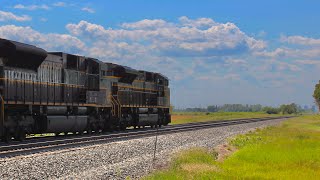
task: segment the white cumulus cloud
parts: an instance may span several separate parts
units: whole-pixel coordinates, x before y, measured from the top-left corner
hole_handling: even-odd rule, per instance
[[[30,44],[36,45],[49,51],[61,51],[77,53],[82,52],[86,48],[84,43],[82,41],[75,37],[68,34],[57,34],[53,33],[45,34],[39,32],[35,30],[30,27],[23,27],[12,25],[7,25],[3,26],[0,26],[0,37],[3,38],[13,40]]]
[[[58,7],[64,7],[68,5],[64,2],[57,2],[52,5]]]
[[[212,26],[219,25],[219,23],[216,23],[213,19],[209,18],[199,18],[195,20],[189,19],[188,17],[184,16],[183,16],[179,18],[180,21],[183,26],[198,27],[205,27],[203,28],[207,27],[207,28]]]
[[[152,20],[147,19],[131,23],[122,23],[122,29],[116,29],[106,28],[100,25],[90,23],[86,21],[82,21],[77,24],[69,24],[66,26],[71,34],[87,39],[96,39],[95,41],[127,42],[129,47],[133,43],[138,43],[135,45],[143,46],[152,52],[163,56],[182,57],[189,56],[187,57],[220,56],[224,56],[241,54],[264,49],[266,45],[264,41],[254,39],[243,33],[234,23],[215,23],[212,19],[204,18],[193,20],[191,20],[186,17],[182,17],[178,23],[172,23],[160,19]]]
[[[280,47],[278,47],[273,50],[267,50],[256,52],[253,53],[258,57],[262,57],[276,59],[282,58],[293,59],[311,59],[309,58],[316,59],[320,59],[320,39],[311,38],[297,35],[295,36],[287,36],[281,35],[280,40],[280,42],[285,43]]]
[[[165,21],[161,19],[155,19],[153,20],[145,19],[137,22],[131,23],[124,23],[123,22],[122,27],[129,29],[145,29],[154,28],[165,27],[169,25],[170,24]]]
[[[95,10],[91,8],[87,7],[84,7],[80,10],[90,13],[95,13]]]
[[[43,10],[49,10],[50,8],[49,6],[44,4],[42,5],[26,5],[18,4],[13,7],[16,9],[23,9],[32,11],[35,10],[40,10],[38,9]]]
[[[9,20],[18,21],[29,21],[33,19],[30,16],[26,15],[19,16],[14,14],[10,12],[0,11],[0,21],[11,21]]]
[[[310,46],[320,46],[320,39],[311,38],[307,37],[299,36],[286,36],[282,35],[280,39],[282,43],[283,42],[285,42],[286,43],[299,45]]]

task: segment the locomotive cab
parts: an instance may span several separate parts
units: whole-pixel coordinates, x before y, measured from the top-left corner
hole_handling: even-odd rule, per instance
[[[25,103],[28,97],[34,94],[34,90],[30,92],[24,90],[29,87],[25,85],[35,81],[36,79],[37,69],[47,57],[47,52],[40,48],[30,45],[4,39],[0,39],[0,48],[1,66],[0,70],[1,82],[1,124],[1,134],[2,139],[9,140],[13,136],[17,139],[24,140],[26,132],[31,131],[34,121],[30,108],[30,106]],[[22,104],[16,107],[16,104]]]

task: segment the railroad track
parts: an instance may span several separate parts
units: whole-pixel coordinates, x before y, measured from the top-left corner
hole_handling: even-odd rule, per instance
[[[128,130],[124,132],[92,135],[78,136],[68,137],[55,139],[53,138],[39,138],[39,140],[31,140],[19,143],[11,144],[2,144],[0,147],[0,159],[18,156],[23,155],[36,154],[36,153],[52,151],[91,145],[111,142],[131,139],[172,133],[202,129],[214,127],[228,126],[237,124],[241,124],[255,122],[289,118],[293,116],[286,116],[284,117],[275,117],[261,118],[239,119],[233,120],[213,121],[194,123],[183,124],[177,125],[170,125],[157,129],[153,129],[149,128],[143,129]]]

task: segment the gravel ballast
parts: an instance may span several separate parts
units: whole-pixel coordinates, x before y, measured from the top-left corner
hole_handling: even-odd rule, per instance
[[[253,129],[267,126],[276,125],[283,121],[284,119],[275,120],[236,125],[198,130],[158,136],[156,156],[155,161],[153,158],[154,153],[155,137],[147,137],[143,138],[97,145],[57,152],[52,152],[23,157],[18,157],[0,160],[0,179],[92,179],[122,179],[129,177],[132,179],[137,179],[167,164],[173,154],[181,150],[193,147],[198,147],[213,148],[218,145],[224,143],[226,139],[240,133],[245,133]]]

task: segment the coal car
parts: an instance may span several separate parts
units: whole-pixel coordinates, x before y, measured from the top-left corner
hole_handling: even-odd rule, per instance
[[[142,127],[149,126],[153,127],[165,125],[171,122],[170,110],[170,96],[169,81],[167,77],[159,73],[138,70],[128,67],[116,64],[103,62],[97,59],[60,52],[48,52],[38,47],[0,38],[0,96],[1,100],[0,119],[0,136],[3,141],[18,140],[24,140],[27,134],[54,133],[58,134],[71,132],[77,134],[97,132],[119,129],[123,130],[129,127]]]

